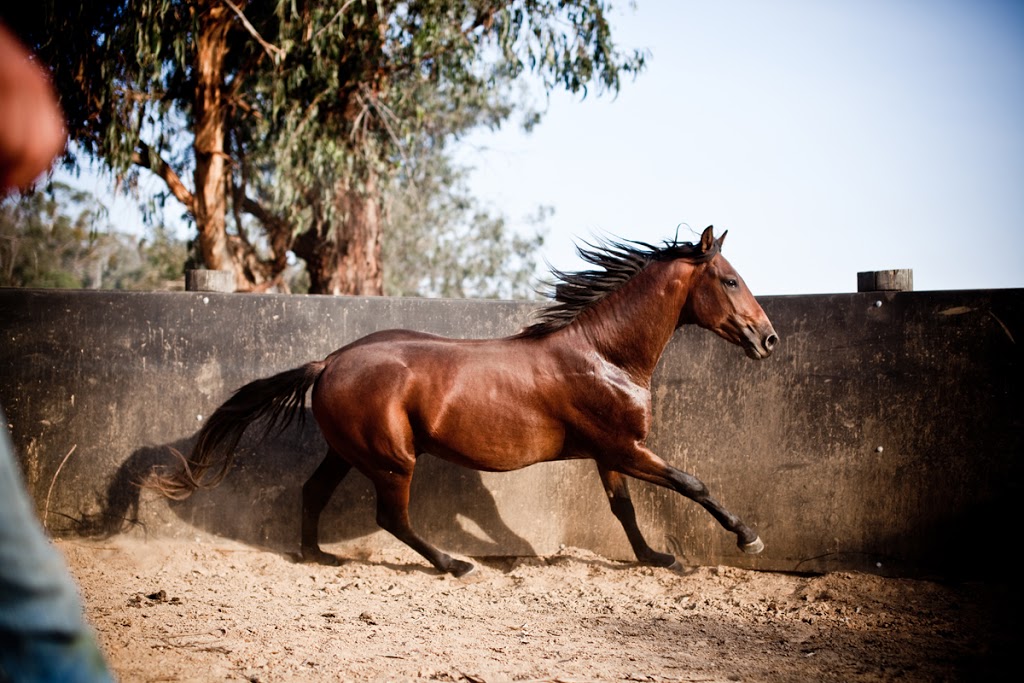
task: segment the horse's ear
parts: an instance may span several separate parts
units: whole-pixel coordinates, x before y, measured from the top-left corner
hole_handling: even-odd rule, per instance
[[[708,226],[702,233],[700,245],[702,253],[707,253],[712,249],[714,245],[713,226]]]
[[[718,246],[718,249],[721,250],[725,238],[728,233],[728,230],[726,230],[718,237],[716,241]]]

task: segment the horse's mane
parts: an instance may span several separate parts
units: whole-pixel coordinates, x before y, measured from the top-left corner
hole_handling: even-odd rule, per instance
[[[553,302],[536,313],[536,320],[514,336],[520,338],[545,336],[569,325],[582,313],[625,285],[652,262],[685,259],[694,263],[706,262],[719,252],[719,241],[713,241],[711,248],[704,252],[699,243],[681,242],[677,239],[664,241],[661,246],[630,240],[602,240],[595,244],[584,242],[586,248],[577,244],[576,250],[581,259],[601,269],[570,272],[550,269],[555,281],[544,283],[553,288],[549,295]]]

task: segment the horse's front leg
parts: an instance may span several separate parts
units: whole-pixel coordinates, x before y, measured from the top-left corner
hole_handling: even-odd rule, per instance
[[[639,562],[656,566],[678,569],[679,565],[674,555],[655,551],[648,545],[637,524],[635,512],[625,476],[598,463],[599,473],[607,495],[612,512],[622,525],[631,546]]]
[[[753,554],[761,553],[765,546],[756,533],[737,516],[727,510],[710,495],[705,484],[692,475],[672,467],[647,448],[639,445],[615,465],[615,469],[631,476],[674,490],[701,505],[726,529],[737,536],[737,545],[744,553]]]

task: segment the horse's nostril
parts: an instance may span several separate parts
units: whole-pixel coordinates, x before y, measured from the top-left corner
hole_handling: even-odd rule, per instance
[[[765,347],[769,350],[772,350],[777,344],[779,340],[778,336],[773,333],[766,338],[764,342]]]

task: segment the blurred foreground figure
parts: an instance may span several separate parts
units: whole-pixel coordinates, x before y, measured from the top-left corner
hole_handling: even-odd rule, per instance
[[[16,464],[6,426],[6,419],[0,411],[4,426],[0,433],[0,683],[69,682],[90,683],[113,680],[108,670],[91,631],[85,623],[77,590],[59,553],[53,548],[36,518]]]
[[[14,189],[26,187],[49,168],[54,158],[64,150],[66,139],[63,117],[47,75],[9,31],[0,23],[0,197]]]
[[[80,600],[74,583],[59,553],[52,547],[35,515],[16,463],[5,417],[0,409],[0,550],[0,683],[91,683],[113,681],[90,629],[84,622]],[[0,196],[31,184],[64,148],[65,134],[60,110],[47,77],[15,38],[0,24]]]

